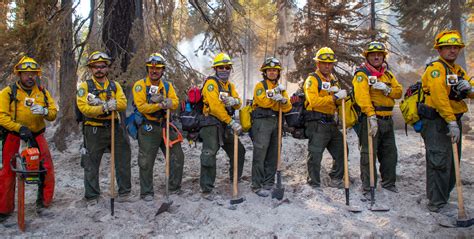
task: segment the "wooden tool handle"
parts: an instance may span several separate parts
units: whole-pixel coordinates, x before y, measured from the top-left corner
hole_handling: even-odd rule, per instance
[[[458,198],[458,218],[461,219],[467,219],[467,215],[466,215],[464,206],[462,190],[462,186],[460,172],[460,167],[459,156],[458,152],[457,143],[453,143],[452,146],[453,153],[454,159],[456,186],[457,193],[458,195],[457,200]]]

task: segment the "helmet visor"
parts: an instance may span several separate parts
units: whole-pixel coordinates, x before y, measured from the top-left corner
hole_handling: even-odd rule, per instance
[[[333,54],[325,53],[327,54],[322,54],[318,56],[318,59],[321,60],[325,61],[326,60],[331,60],[331,61],[335,60],[335,55]]]
[[[94,54],[90,56],[90,60],[92,61],[96,61],[102,59],[108,61],[112,60],[111,59],[107,54],[101,52],[101,53]]]
[[[160,64],[164,64],[164,59],[160,56],[153,56],[149,57],[149,58],[146,63],[149,64],[155,65]]]
[[[381,43],[371,43],[370,45],[369,43],[368,49],[369,51],[376,50],[385,50],[385,46]]]
[[[27,70],[28,68],[32,70],[39,70],[39,65],[33,62],[27,62],[23,63],[17,66],[17,70]]]

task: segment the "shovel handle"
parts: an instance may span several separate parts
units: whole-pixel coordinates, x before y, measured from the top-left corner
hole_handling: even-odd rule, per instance
[[[341,102],[342,111],[341,109],[342,115],[342,124],[343,138],[343,142],[344,162],[344,188],[347,189],[349,188],[349,180],[348,163],[347,144],[347,136],[346,127],[345,108],[345,99],[342,99],[342,104]],[[348,198],[348,193],[347,195],[347,200]]]
[[[233,165],[233,197],[234,199],[237,198],[238,194],[238,135],[235,131],[234,134],[234,146]]]
[[[458,218],[461,219],[467,219],[467,216],[465,212],[463,197],[462,190],[462,186],[460,172],[460,165],[459,159],[458,148],[457,143],[452,143],[452,147],[454,159],[456,186],[456,188],[458,196]]]
[[[278,121],[278,144],[277,149],[278,147],[277,158],[277,171],[281,171],[281,156],[282,138],[282,110],[281,103],[279,103]]]
[[[374,164],[373,145],[373,141],[372,137],[370,133],[370,121],[368,116],[367,118],[367,124],[368,142],[369,160],[369,165],[370,183],[370,187],[373,188],[374,188],[375,183],[374,176]]]

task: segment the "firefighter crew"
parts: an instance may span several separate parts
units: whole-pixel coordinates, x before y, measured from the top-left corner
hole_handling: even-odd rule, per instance
[[[83,128],[85,152],[81,156],[81,165],[84,169],[84,181],[85,193],[84,198],[88,204],[93,204],[97,202],[100,196],[99,175],[99,168],[101,160],[105,150],[111,147],[111,112],[114,111],[118,112],[125,111],[127,106],[127,100],[119,83],[108,79],[107,73],[112,60],[106,53],[95,51],[89,57],[87,63],[89,69],[92,74],[92,78],[80,84],[77,93],[77,105],[80,111],[84,116]],[[117,112],[114,120],[116,121],[115,134],[115,169],[117,178],[118,190],[118,194],[117,202],[131,201],[131,164],[130,166],[131,154],[130,147],[125,137],[127,137],[119,125]]]
[[[375,158],[376,156],[380,164],[379,171],[380,171],[382,187],[392,192],[397,193],[396,180],[396,168],[398,157],[392,115],[393,108],[396,100],[401,98],[403,89],[393,74],[388,68],[385,59],[388,53],[386,47],[383,43],[374,41],[369,43],[363,53],[366,60],[362,65],[357,68],[352,82],[354,90],[356,103],[361,109],[362,114],[359,121],[361,123],[358,134],[361,147],[360,165],[362,186],[365,196],[370,190],[369,158],[368,145],[368,133],[373,139],[374,171],[376,173]],[[367,116],[371,124],[367,126]],[[375,187],[377,180],[377,174],[375,173]]]
[[[343,162],[344,158],[343,151],[343,138],[342,133],[338,130],[335,118],[335,113],[337,109],[337,105],[347,96],[346,90],[340,89],[340,85],[338,81],[332,73],[337,60],[333,50],[328,47],[324,47],[318,50],[318,51],[313,59],[316,63],[316,71],[308,76],[306,80],[304,89],[306,97],[305,106],[307,113],[305,116],[305,135],[309,138],[307,166],[308,172],[308,184],[315,188],[319,188],[321,184],[320,176],[321,162],[324,150],[327,148],[333,159],[333,165],[329,175],[331,179],[329,183],[329,187],[342,187],[343,169]]]
[[[165,155],[165,138],[163,138],[163,130],[166,126],[166,109],[176,110],[179,104],[179,100],[175,92],[173,85],[164,79],[165,66],[166,62],[164,57],[158,53],[151,54],[146,62],[147,75],[145,79],[139,80],[134,84],[133,93],[134,104],[139,112],[145,117],[143,124],[139,127],[138,132],[139,155],[138,159],[140,180],[140,192],[141,198],[145,201],[152,201],[154,196],[153,183],[153,169],[156,155],[160,147]],[[169,188],[171,193],[180,191],[184,161],[184,155],[179,141],[170,147],[170,165]],[[170,141],[173,142],[178,138],[178,133],[171,128],[170,131]]]
[[[281,76],[282,67],[280,62],[277,58],[269,57],[264,62],[260,69],[262,73],[263,80],[257,83],[254,90],[252,119],[253,151],[252,174],[252,189],[258,196],[265,197],[270,195],[270,190],[274,184],[277,167],[278,143],[278,118],[279,106],[284,113],[289,112],[292,106],[289,100],[288,95],[283,85],[277,83]]]
[[[216,74],[208,77],[204,84],[202,93],[204,106],[203,111],[204,116],[201,122],[200,137],[203,141],[203,145],[201,155],[201,168],[200,183],[202,196],[209,200],[214,200],[216,195],[213,191],[216,174],[216,154],[221,146],[230,158],[230,167],[229,174],[231,182],[234,169],[233,164],[234,140],[233,133],[241,134],[242,127],[233,117],[235,110],[239,109],[242,103],[237,92],[234,84],[229,81],[230,74],[232,69],[232,62],[230,57],[224,53],[220,53],[214,58],[212,67]],[[238,146],[238,175],[239,181],[242,174],[245,157],[245,149],[239,139]]]
[[[57,109],[56,104],[48,91],[40,85],[39,77],[41,76],[42,70],[37,62],[30,57],[24,56],[14,67],[14,72],[20,79],[12,85],[4,88],[0,93],[0,126],[4,128],[8,132],[4,141],[2,156],[3,167],[0,171],[0,222],[5,220],[14,210],[15,192],[15,185],[16,177],[10,166],[10,161],[18,151],[20,146],[20,140],[25,141],[29,146],[38,148],[40,152],[40,169],[46,170],[46,173],[40,175],[38,194],[36,205],[37,212],[40,213],[52,203],[55,183],[53,163],[47,142],[44,137],[45,127],[45,120],[52,121],[56,119],[57,113]]]
[[[461,50],[465,46],[458,31],[452,30],[445,30],[438,34],[435,39],[434,47],[437,51],[439,55],[438,59],[428,65],[422,77],[422,85],[424,93],[424,104],[420,104],[423,109],[418,111],[422,119],[423,127],[421,132],[426,148],[426,154],[427,198],[430,200],[427,206],[430,211],[437,212],[447,204],[451,191],[454,187],[455,183],[455,175],[452,143],[457,143],[459,156],[461,156],[461,116],[468,111],[464,98],[474,98],[474,94],[472,86],[473,82],[466,80],[467,75],[465,70],[455,62]]]

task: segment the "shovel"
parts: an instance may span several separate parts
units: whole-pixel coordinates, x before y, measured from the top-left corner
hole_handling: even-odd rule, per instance
[[[170,109],[167,109],[166,114],[166,135],[165,148],[166,146],[165,155],[165,200],[159,208],[155,215],[155,216],[160,214],[166,211],[168,211],[173,202],[169,200],[169,184],[168,180],[170,172],[169,173],[170,167],[169,169],[170,159],[170,149],[171,145],[169,140],[170,126]]]
[[[277,165],[277,174],[276,172],[277,181],[276,188],[273,189],[272,194],[272,198],[276,198],[278,200],[282,200],[284,196],[284,188],[282,187],[281,170],[281,155],[282,135],[282,111],[281,104],[279,105],[278,126],[278,144]]]
[[[370,122],[368,116],[367,118],[368,138],[369,161],[370,184],[371,204],[369,210],[374,211],[381,211],[383,212],[391,210],[389,208],[378,205],[375,204],[375,186],[374,188],[375,182],[375,174],[374,169],[375,165],[373,151],[373,146],[372,137],[370,133]]]
[[[115,111],[112,111],[111,114],[111,159],[110,168],[111,174],[110,181],[110,200],[111,216],[114,216],[114,209],[115,189],[114,191],[115,185],[115,135]]]
[[[345,99],[343,99],[342,102],[342,119],[343,137],[344,157],[344,186],[345,190],[346,206],[347,210],[351,212],[357,213],[362,211],[362,210],[356,207],[350,206],[349,193],[349,177],[348,164],[347,143],[346,139],[347,137],[346,129],[345,108]]]
[[[455,175],[456,181],[456,187],[458,198],[458,217],[456,222],[456,226],[459,227],[469,227],[473,225],[474,223],[474,219],[472,218],[468,218],[468,217],[465,211],[463,198],[462,191],[462,185],[460,176],[459,157],[458,152],[457,143],[453,143],[452,146],[453,153],[454,157]]]
[[[238,135],[235,131],[234,134],[234,146],[233,165],[233,193],[232,198],[230,201],[230,203],[231,205],[238,204],[242,203],[244,200],[242,197],[238,197]]]

